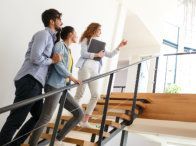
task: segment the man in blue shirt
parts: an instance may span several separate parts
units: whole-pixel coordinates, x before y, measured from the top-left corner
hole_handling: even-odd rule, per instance
[[[14,103],[36,96],[42,94],[42,88],[44,87],[46,78],[48,71],[49,65],[57,63],[61,60],[60,54],[52,54],[52,50],[54,46],[56,39],[56,32],[61,28],[62,24],[61,17],[61,13],[54,9],[48,9],[42,13],[42,20],[46,29],[37,32],[34,35],[28,46],[28,49],[26,53],[24,62],[21,68],[17,74],[14,80],[16,89]],[[25,134],[30,132],[34,127],[40,116],[42,109],[43,101],[41,100],[36,102],[11,111],[0,133],[0,145],[4,145],[8,143],[9,146],[18,146],[25,141],[29,134]],[[30,112],[32,117],[21,127],[21,126]],[[16,135],[13,142],[9,143],[12,139],[15,133],[20,127],[21,128]]]

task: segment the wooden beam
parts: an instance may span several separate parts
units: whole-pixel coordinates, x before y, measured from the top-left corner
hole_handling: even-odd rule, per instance
[[[81,126],[77,126],[75,127],[71,130],[77,131],[89,133],[99,135],[99,131],[101,131],[99,129],[85,128],[79,127]],[[49,128],[52,128],[53,130],[54,126],[54,123],[50,123],[46,126]],[[103,135],[103,137],[109,137],[110,135],[110,133],[106,132],[104,132]],[[62,129],[64,125],[59,125],[59,129],[61,130]]]
[[[111,111],[116,110],[121,110],[126,111],[124,110],[130,111],[131,110],[131,106],[121,105],[109,105],[108,107],[108,111],[109,111],[113,110]],[[96,105],[95,109],[93,110],[96,111],[101,111],[99,112],[103,111],[104,105],[102,104],[100,105]],[[87,108],[87,104],[83,104],[82,106],[85,110]],[[137,109],[135,109],[135,113],[138,114],[139,114],[139,110]]]
[[[111,126],[116,128],[120,128],[121,126],[121,124],[115,122],[110,120],[106,120],[106,125]],[[90,124],[91,123],[94,123],[101,124],[102,119],[94,119],[93,118],[89,119]],[[62,116],[61,119],[67,121],[73,116]]]
[[[130,110],[133,103],[132,101],[120,100],[109,100],[109,105],[115,105],[118,106],[116,105],[122,106],[126,106],[124,105],[129,106],[130,106]],[[146,104],[140,101],[137,101],[136,104],[138,107],[145,108],[146,106]],[[97,104],[104,104],[105,102],[105,100],[98,100]]]
[[[90,142],[83,140],[74,138],[66,137],[61,141],[68,143],[77,144],[75,145],[82,146],[97,146],[97,144],[95,143]],[[41,136],[41,138],[49,140],[51,139],[51,134],[49,134],[43,133]]]
[[[110,99],[115,100],[132,100],[133,98],[133,93],[126,93],[116,92],[112,92],[110,96]],[[138,101],[142,101],[146,103],[151,103],[152,102],[150,98],[146,97],[145,96],[140,94],[139,92],[137,98]],[[101,98],[105,98],[105,95],[101,95]]]
[[[116,117],[126,120],[130,121],[128,120],[132,119],[129,117],[131,116],[123,113],[112,112],[108,112],[107,115],[107,116]],[[101,112],[99,111],[94,111],[92,115],[94,117],[98,119],[101,119],[102,117],[102,110]]]

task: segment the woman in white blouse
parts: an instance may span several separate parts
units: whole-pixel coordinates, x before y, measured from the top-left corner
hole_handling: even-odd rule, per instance
[[[117,48],[110,52],[106,51],[108,50],[97,52],[99,53],[89,53],[88,51],[88,47],[89,43],[92,38],[96,39],[97,38],[101,35],[101,25],[98,23],[91,23],[84,32],[80,40],[81,46],[81,56],[78,61],[76,65],[79,69],[78,75],[78,79],[81,80],[85,80],[92,77],[99,75],[99,72],[102,65],[102,59],[104,56],[107,57],[111,58],[117,54],[120,48],[126,45],[128,41],[124,40],[119,44]],[[90,127],[88,121],[96,105],[97,101],[99,97],[98,88],[99,84],[98,86],[99,81],[97,80],[96,80],[89,83],[88,84],[91,94],[91,98],[89,103],[88,104],[86,109],[84,118],[83,118],[82,122],[80,122],[81,127]],[[79,104],[81,97],[82,99],[86,86],[86,84],[81,84],[77,89],[75,97],[76,102],[78,102]],[[94,60],[95,56],[96,57],[102,58],[101,59],[100,61]]]

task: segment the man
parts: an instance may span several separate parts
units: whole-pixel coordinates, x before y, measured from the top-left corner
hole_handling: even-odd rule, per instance
[[[51,57],[54,44],[56,40],[56,32],[60,29],[62,25],[61,18],[61,13],[54,9],[48,9],[42,13],[42,19],[45,29],[40,31],[35,34],[29,44],[29,46],[25,56],[25,60],[21,68],[17,74],[15,78],[15,85],[16,89],[14,103],[42,94],[42,88],[44,87],[46,78],[48,71],[48,67],[52,64],[58,63],[61,59],[61,56],[59,54],[55,54]],[[32,117],[26,122],[18,132],[15,137],[15,141],[7,145],[14,146],[20,146],[21,142],[22,144],[28,136],[30,131],[34,128],[35,125],[38,120],[42,110],[43,101],[41,100],[36,102],[11,111],[0,133],[0,146],[5,145],[11,141],[14,134],[21,126],[25,120],[30,111]]]

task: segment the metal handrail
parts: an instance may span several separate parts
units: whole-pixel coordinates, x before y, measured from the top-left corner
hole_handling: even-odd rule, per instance
[[[173,56],[186,55],[196,54],[196,52],[181,52],[179,53],[175,53],[167,54],[163,54],[163,56]],[[157,55],[157,57],[158,57],[158,56]]]
[[[68,90],[73,88],[79,86],[78,84],[71,84],[73,85],[66,86],[55,90],[38,96],[36,96],[32,98],[26,99],[16,103],[0,108],[0,114],[17,108],[30,104],[37,101],[48,97],[52,95],[57,93],[62,92],[65,90]],[[132,66],[137,65],[138,65],[138,64],[151,59],[156,58],[154,57],[149,57],[151,58],[141,60],[141,61],[136,62],[132,64],[128,65],[124,67],[119,68],[112,71],[107,72],[97,76],[95,76],[91,78],[87,79],[83,81],[82,80],[82,84],[85,84],[93,81],[110,75],[111,74],[115,73],[121,70],[124,70]]]
[[[68,90],[76,87],[80,85],[77,84],[71,84],[73,85],[66,86],[55,90],[44,94],[27,99],[16,103],[14,103],[10,105],[3,107],[0,108],[0,114],[4,113],[8,111],[13,110],[20,107],[30,104],[37,101],[48,97],[52,95],[57,93],[62,92],[65,90]],[[157,57],[166,56],[172,56],[185,55],[196,54],[196,52],[185,52],[187,53],[182,52],[184,53],[179,53],[167,54],[157,55],[151,56],[145,59],[142,59],[142,60],[131,64],[126,66],[122,67],[116,69],[93,77],[85,80],[81,83],[84,84],[85,84],[93,81],[110,75],[114,73],[118,72],[122,70],[124,70],[132,66],[138,65],[139,64],[145,61],[150,60]]]

